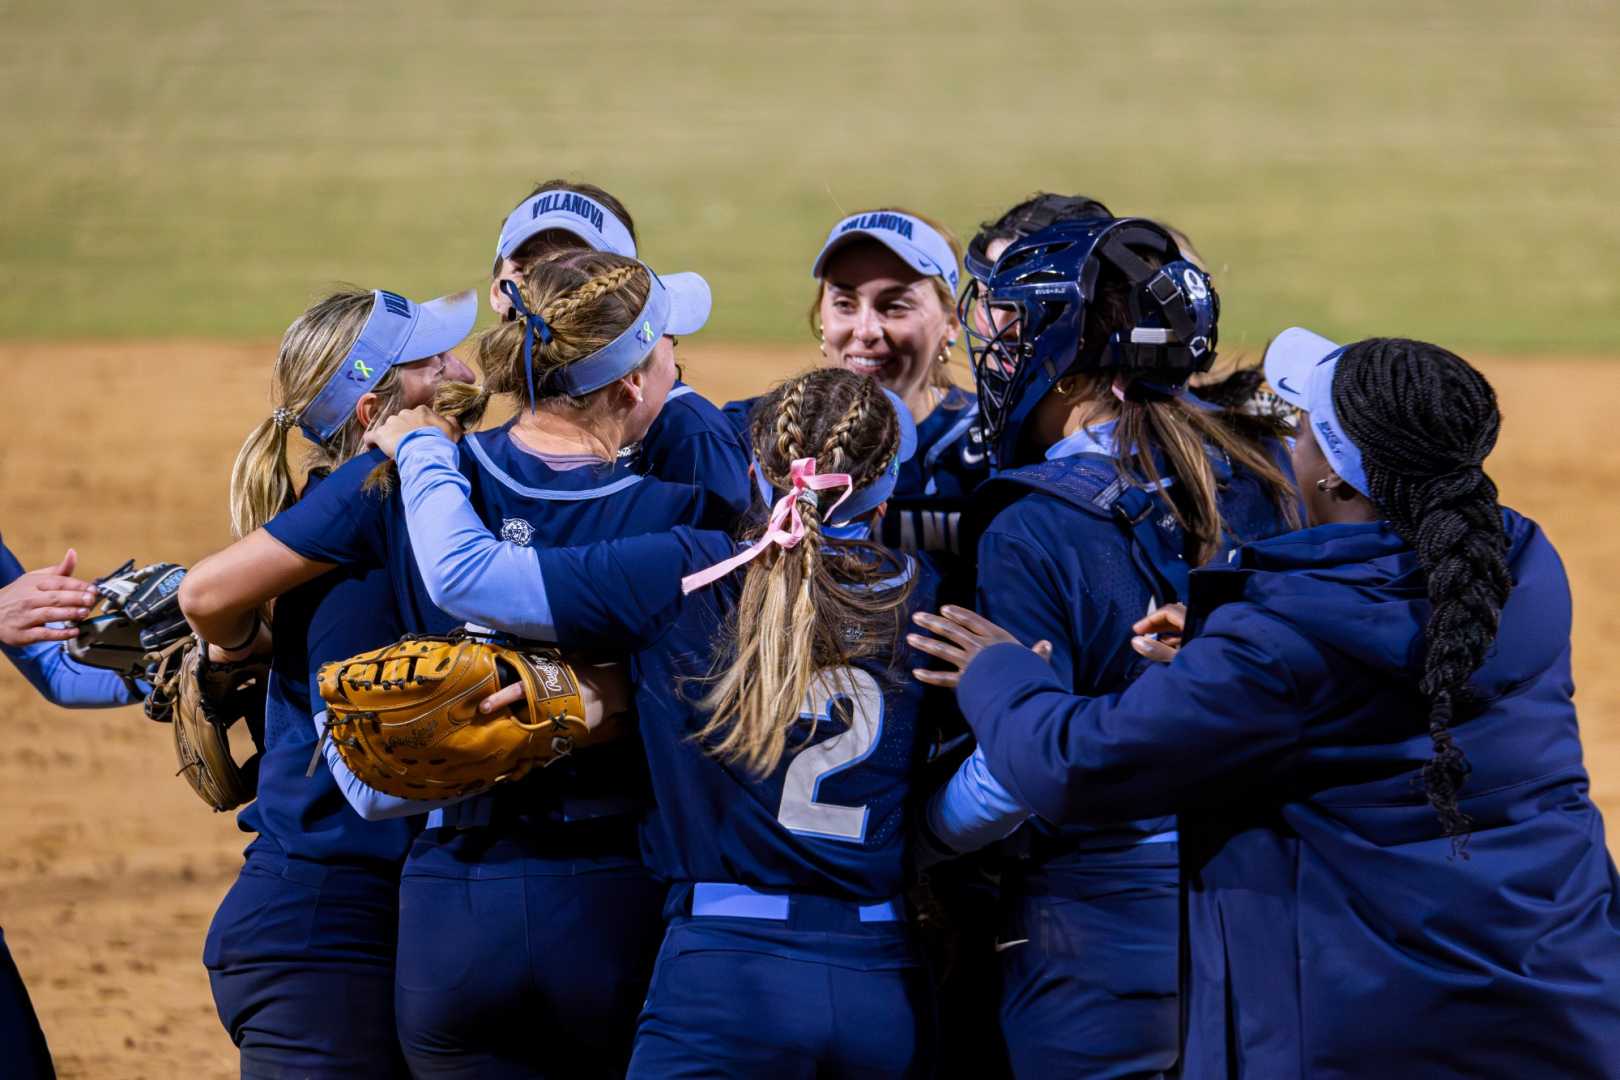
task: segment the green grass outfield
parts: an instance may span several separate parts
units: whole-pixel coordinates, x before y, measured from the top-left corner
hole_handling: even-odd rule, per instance
[[[1499,351],[1614,352],[1620,330],[1620,4],[1594,2],[1194,2],[989,4],[934,0],[828,0],[814,5],[623,0],[436,3],[0,0],[6,43],[0,74],[0,338],[273,337],[320,290],[340,280],[427,296],[484,281],[500,219],[537,178],[589,177],[623,196],[639,221],[645,257],[659,268],[701,270],[716,288],[713,336],[742,342],[802,339],[812,254],[839,211],[893,203],[925,210],[964,232],[1035,188],[1086,190],[1123,211],[1157,214],[1191,234],[1215,268],[1227,307],[1222,344],[1255,349],[1276,328],[1297,321],[1340,336],[1395,332]]]

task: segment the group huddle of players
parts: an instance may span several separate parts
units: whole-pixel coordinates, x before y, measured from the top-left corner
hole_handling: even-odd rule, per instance
[[[1214,372],[1220,305],[1212,280],[1180,233],[1082,197],[1036,195],[980,229],[966,249],[924,215],[887,207],[838,220],[811,262],[819,365],[721,409],[682,382],[677,341],[702,329],[712,300],[702,277],[646,267],[624,205],[592,184],[540,184],[503,222],[488,297],[501,321],[458,358],[478,311],[471,292],[419,303],[387,290],[339,292],[312,305],[286,331],[273,373],[274,412],[250,434],[232,470],[233,544],[191,567],[179,592],[185,617],[220,662],[271,654],[256,798],[238,819],[254,841],[208,932],[203,961],[246,1076],[1353,1076],[1375,1067],[1401,1075],[1620,1075],[1620,891],[1586,787],[1568,677],[1568,591],[1555,554],[1535,524],[1500,506],[1483,466],[1500,422],[1490,385],[1455,354],[1419,341],[1373,338],[1344,347],[1297,327],[1276,336],[1259,370]],[[478,795],[428,802],[362,784],[324,731],[319,668],[399,639],[467,625],[561,647],[579,672],[595,715],[634,715],[633,732]],[[54,642],[7,636],[8,652],[56,700],[124,704],[125,685],[73,669]],[[0,607],[32,588],[34,622],[74,617],[72,566],[26,576],[11,559]],[[472,432],[491,394],[516,402],[512,421]],[[971,359],[973,393],[952,377],[959,342]],[[312,466],[300,483],[294,427]]]

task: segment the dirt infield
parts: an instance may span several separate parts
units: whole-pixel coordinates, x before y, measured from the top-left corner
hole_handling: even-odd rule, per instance
[[[208,920],[234,875],[245,840],[229,815],[211,815],[174,774],[168,733],[133,710],[72,714],[43,704],[9,666],[0,665],[0,786],[8,793],[0,817],[0,923],[33,994],[63,1077],[235,1076],[235,1053],[217,1021],[200,955]],[[269,413],[266,391],[272,346],[142,345],[0,345],[5,436],[0,448],[0,533],[29,568],[51,563],[70,545],[78,547],[87,576],[129,558],[189,562],[227,541],[225,497],[230,461],[249,428]],[[1567,561],[1576,599],[1575,668],[1593,788],[1613,820],[1620,804],[1620,670],[1601,661],[1601,642],[1620,639],[1620,615],[1610,608],[1620,549],[1620,451],[1614,450],[1612,405],[1620,399],[1620,365],[1591,361],[1481,361],[1499,391],[1507,421],[1501,447],[1490,464],[1505,500],[1541,521]],[[682,350],[692,381],[718,401],[755,392],[772,378],[816,359],[811,350],[719,348],[694,341]]]

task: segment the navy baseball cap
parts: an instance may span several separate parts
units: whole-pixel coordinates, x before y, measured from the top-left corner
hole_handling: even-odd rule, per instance
[[[872,211],[850,215],[833,226],[812,266],[812,277],[822,278],[827,260],[834,252],[851,242],[863,238],[870,238],[884,245],[920,274],[939,278],[944,281],[951,295],[955,296],[959,276],[956,257],[949,243],[939,231],[918,217],[900,211]]]
[[[562,230],[578,237],[594,250],[612,253],[631,258],[637,258],[636,245],[628,227],[600,201],[582,193],[566,189],[552,189],[535,194],[518,205],[506,218],[498,240],[497,259],[507,259],[528,239],[543,231]]]
[[[1264,372],[1268,384],[1283,400],[1308,413],[1314,437],[1334,471],[1357,492],[1368,495],[1368,482],[1362,462],[1362,452],[1343,430],[1333,406],[1332,391],[1337,362],[1346,348],[1305,328],[1291,327],[1278,334],[1267,347],[1264,359]]]
[[[306,437],[322,445],[349,420],[360,397],[374,389],[392,366],[414,362],[443,353],[461,343],[470,334],[478,312],[477,296],[472,289],[419,304],[388,290],[374,290],[373,306],[359,336],[336,372],[299,416],[298,423]]]

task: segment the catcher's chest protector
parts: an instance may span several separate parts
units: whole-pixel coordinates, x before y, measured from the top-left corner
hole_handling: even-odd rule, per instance
[[[1162,499],[1154,491],[1123,476],[1114,460],[1104,454],[1082,453],[998,473],[978,489],[978,494],[1009,499],[1013,494],[1007,487],[1040,491],[1060,499],[1091,516],[1114,523],[1126,541],[1134,564],[1148,584],[1157,605],[1185,600],[1190,569],[1184,554],[1184,534]]]

